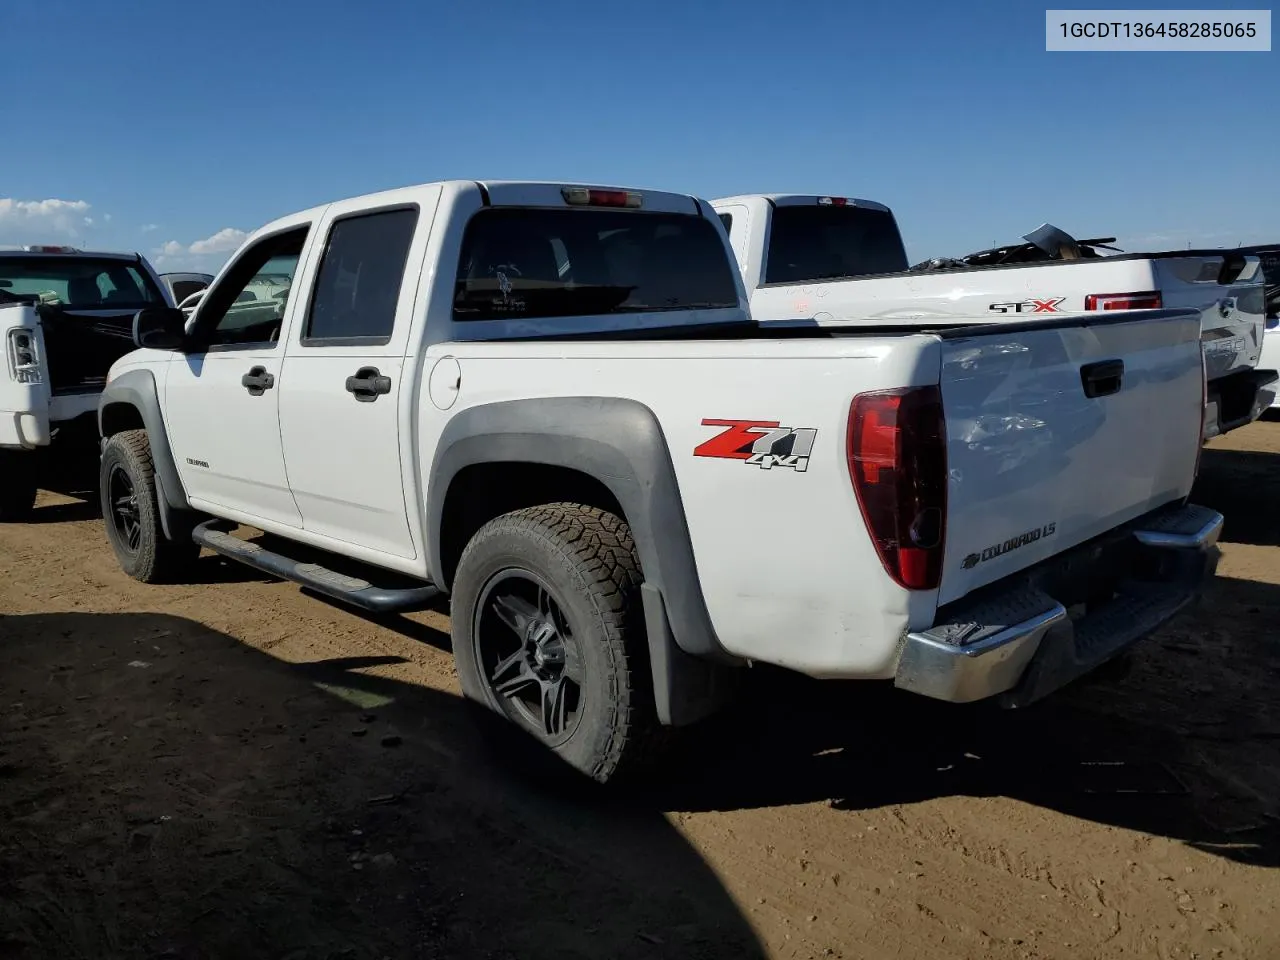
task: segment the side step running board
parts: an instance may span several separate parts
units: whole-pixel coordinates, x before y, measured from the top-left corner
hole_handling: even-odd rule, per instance
[[[195,542],[221,555],[282,579],[289,580],[322,594],[370,612],[383,613],[405,612],[424,608],[440,591],[431,584],[404,588],[388,588],[378,587],[365,580],[339,573],[314,563],[301,562],[238,538],[226,531],[226,521],[216,519],[205,522],[194,528],[192,537]]]

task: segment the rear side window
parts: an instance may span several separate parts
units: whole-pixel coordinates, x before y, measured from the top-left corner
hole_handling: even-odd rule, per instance
[[[732,214],[726,213],[722,213],[718,215],[727,233],[731,230],[732,220]]]
[[[302,342],[313,346],[335,341],[385,345],[392,337],[396,310],[410,247],[418,218],[417,208],[401,208],[349,217],[336,221],[331,229],[319,269]]]
[[[778,206],[772,216],[764,283],[801,283],[904,271],[908,268],[904,246],[894,218],[890,212],[852,206]]]
[[[709,220],[692,215],[611,210],[492,208],[478,212],[466,227],[455,287],[453,315],[457,321],[545,318],[738,307],[737,289],[722,239]]]

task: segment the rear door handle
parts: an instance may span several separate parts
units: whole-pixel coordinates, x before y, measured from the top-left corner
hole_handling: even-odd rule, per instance
[[[274,386],[274,376],[268,372],[264,366],[259,365],[251,368],[249,372],[242,376],[241,382],[251,396],[261,396],[267,390]]]
[[[1095,398],[1115,394],[1121,389],[1125,364],[1122,359],[1114,359],[1083,365],[1080,371],[1082,385],[1086,397]]]
[[[345,389],[354,395],[359,402],[374,402],[378,396],[389,393],[391,388],[391,379],[381,374],[377,367],[367,366],[358,369],[354,376],[348,377],[345,382]]]

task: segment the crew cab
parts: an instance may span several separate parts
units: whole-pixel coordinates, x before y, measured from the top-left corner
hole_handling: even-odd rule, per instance
[[[745,664],[769,663],[817,677],[875,679],[948,702],[996,698],[1009,707],[1034,701],[1120,653],[1193,600],[1214,568],[1221,515],[1187,502],[1199,459],[1204,377],[1197,311],[1124,311],[989,323],[986,317],[828,329],[808,322],[766,331],[755,324],[721,224],[705,201],[676,193],[556,183],[443,181],[338,201],[281,218],[255,231],[220,271],[189,319],[172,307],[139,311],[133,332],[139,349],[115,362],[100,403],[101,491],[107,537],[124,571],[140,581],[181,580],[201,546],[366,611],[411,611],[448,595],[460,688],[500,730],[531,737],[537,752],[601,782],[639,770],[662,731],[706,717],[732,694]],[[242,293],[272,289],[273,313]]]
[[[892,211],[882,203],[857,198],[754,193],[711,201],[727,228],[735,257],[749,292],[753,317],[763,323],[807,317],[825,327],[907,321],[923,325],[954,322],[956,317],[986,315],[994,321],[1134,309],[1191,308],[1200,312],[1209,383],[1206,440],[1254,421],[1276,399],[1278,374],[1275,368],[1259,369],[1264,329],[1263,283],[1258,256],[1229,250],[1185,251],[1096,255],[1106,244],[1079,242],[1047,223],[1016,244],[955,260],[937,259],[909,268],[902,236]]]
[[[0,372],[0,522],[23,520],[30,514],[42,476],[76,466],[85,456],[91,469],[96,458],[98,397],[111,363],[133,349],[132,328],[134,314],[143,307],[169,304],[151,265],[139,254],[88,252],[62,245],[29,245],[14,250],[0,249],[0,333],[6,360]]]

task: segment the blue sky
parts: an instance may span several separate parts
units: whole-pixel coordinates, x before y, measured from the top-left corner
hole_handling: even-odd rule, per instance
[[[862,196],[888,203],[899,216],[912,260],[1009,241],[1047,220],[1079,236],[1117,235],[1133,249],[1280,240],[1280,124],[1280,53],[1046,53],[1043,3],[859,3],[655,0],[645,4],[496,0],[470,8],[393,0],[213,2],[8,0],[0,14],[0,88],[8,91],[0,117],[0,243],[72,240],[85,247],[141,249],[165,268],[218,266],[246,230],[294,209],[387,187],[450,177],[576,180],[682,190],[709,198],[739,192],[809,192]]]

